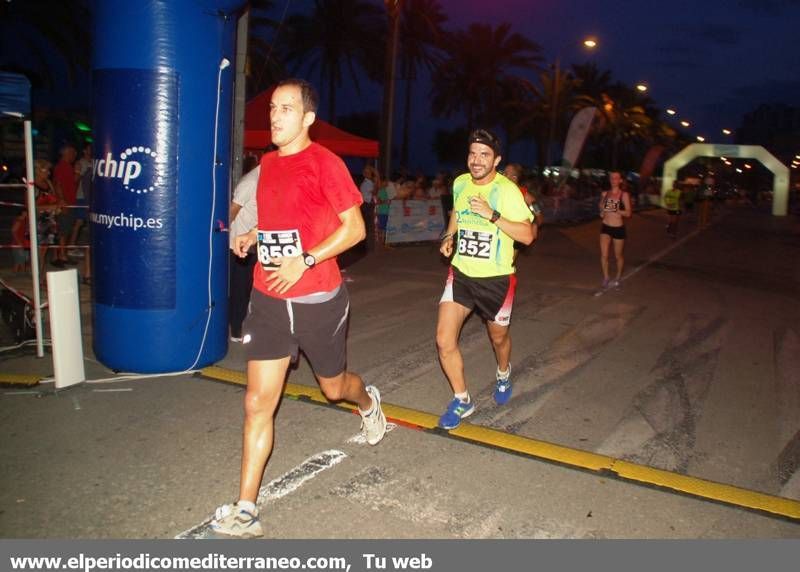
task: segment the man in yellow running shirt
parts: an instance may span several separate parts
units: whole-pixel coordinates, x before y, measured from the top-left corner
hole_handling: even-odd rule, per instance
[[[440,301],[436,340],[441,365],[455,395],[439,421],[439,427],[450,430],[457,427],[462,419],[472,414],[475,408],[466,386],[462,357],[458,344],[459,333],[467,317],[474,309],[485,320],[497,362],[497,369],[494,399],[499,406],[507,403],[511,396],[510,362],[511,340],[509,333],[510,318],[516,285],[514,261],[514,240],[529,246],[537,237],[537,228],[532,223],[533,217],[516,185],[496,170],[501,160],[500,143],[494,133],[479,128],[470,134],[467,161],[469,172],[457,177],[453,184],[454,207],[439,250],[446,257],[453,256],[444,292]]]

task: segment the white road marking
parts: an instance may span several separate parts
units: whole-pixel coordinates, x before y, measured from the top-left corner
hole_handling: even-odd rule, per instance
[[[312,456],[296,467],[262,487],[259,491],[256,505],[260,508],[269,503],[292,493],[309,480],[315,477],[323,471],[336,465],[347,457],[346,453],[338,450],[327,450]],[[210,516],[203,522],[177,535],[175,539],[193,539],[204,538],[208,531],[208,527],[214,516]]]
[[[109,389],[93,389],[92,392],[129,392],[133,391],[133,388],[113,388]]]
[[[635,268],[623,276],[620,280],[621,282],[630,278],[643,269],[662,258],[676,248],[699,233],[699,229],[695,229],[695,230],[669,246],[663,249]]]
[[[699,233],[699,229],[695,229],[695,230],[655,254],[632,270],[622,276],[619,281],[620,283],[629,279],[642,270],[665,256],[679,246]],[[604,288],[594,293],[594,297],[599,297],[609,292],[612,292],[618,288]]]

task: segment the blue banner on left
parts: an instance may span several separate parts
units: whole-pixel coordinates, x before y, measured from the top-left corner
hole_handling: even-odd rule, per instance
[[[100,69],[93,72],[95,143],[93,181],[90,217],[95,268],[94,277],[96,302],[114,307],[137,309],[171,309],[175,307],[176,277],[175,239],[176,223],[179,96],[178,74],[174,72],[136,69]]]

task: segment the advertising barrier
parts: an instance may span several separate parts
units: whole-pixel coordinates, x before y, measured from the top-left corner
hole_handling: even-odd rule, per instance
[[[442,205],[440,200],[436,199],[429,200],[397,200],[391,201],[386,230],[386,244],[393,244],[432,241],[437,241],[443,232],[445,225]]]

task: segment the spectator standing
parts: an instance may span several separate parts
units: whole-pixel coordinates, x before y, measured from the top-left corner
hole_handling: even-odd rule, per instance
[[[365,222],[367,237],[364,243],[364,247],[368,251],[372,249],[376,240],[375,231],[375,215],[376,195],[378,191],[378,185],[379,175],[377,170],[373,165],[368,163],[364,167],[362,172],[363,178],[359,190],[362,196],[362,203],[361,207],[362,217]]]
[[[387,225],[391,202],[397,195],[397,186],[395,182],[379,176],[379,190],[376,196],[377,225],[378,225],[376,236],[377,243],[382,246],[385,246]]]
[[[77,208],[73,210],[75,219],[69,239],[69,245],[77,245],[82,228],[86,225],[93,181],[92,176],[93,158],[93,149],[91,143],[87,143],[83,146],[81,156],[75,163],[75,172],[78,179],[78,184],[76,196],[76,204]],[[82,249],[75,248],[67,251],[68,256],[83,257],[84,274],[82,280],[83,284],[89,284],[91,279],[91,254],[89,248]]]
[[[256,203],[256,191],[261,169],[259,164],[254,167],[250,164],[250,169],[240,180],[235,189],[230,209],[229,247],[230,245],[229,316],[230,340],[237,343],[242,341],[242,325],[247,313],[253,282],[253,274],[257,256],[254,248],[249,249],[245,257],[237,256],[235,243],[236,237],[247,233],[259,224]],[[248,166],[247,160],[244,166]]]
[[[37,217],[37,239],[40,249],[40,273],[44,274],[44,267],[46,263],[48,251],[53,249],[56,244],[58,236],[58,226],[56,220],[56,216],[60,210],[59,201],[52,181],[50,177],[52,166],[49,161],[37,159],[34,164],[34,184],[36,197]],[[57,267],[64,267],[64,263],[54,258],[51,263]],[[55,251],[52,256],[55,257]]]
[[[78,180],[76,175],[74,163],[77,157],[77,152],[74,146],[66,143],[60,150],[60,158],[53,171],[53,182],[56,195],[59,201],[60,211],[57,218],[57,222],[59,230],[58,247],[56,251],[56,260],[53,265],[62,267],[66,264],[78,264],[67,257],[66,246],[75,222],[75,213],[73,208],[77,201]]]

